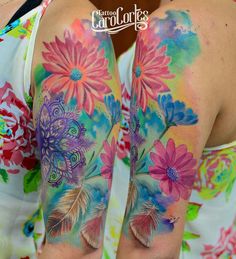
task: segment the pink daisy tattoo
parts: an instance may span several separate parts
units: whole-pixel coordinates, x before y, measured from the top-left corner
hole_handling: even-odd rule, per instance
[[[47,89],[53,93],[57,93],[62,91],[65,92],[65,102],[68,103],[74,96],[77,100],[77,105],[79,110],[83,109],[90,115],[93,113],[95,100],[103,102],[105,95],[111,92],[111,90],[106,83],[106,80],[110,80],[111,78],[108,71],[108,61],[104,56],[104,50],[99,50],[99,42],[95,41],[93,45],[84,46],[80,41],[76,41],[73,36],[67,31],[64,35],[64,42],[57,37],[56,36],[55,41],[48,43],[43,43],[47,50],[48,51],[43,52],[43,57],[49,63],[43,63],[44,67],[51,75],[47,78],[45,80],[43,84],[44,89]]]
[[[109,144],[106,140],[104,143],[104,147],[105,153],[102,153],[101,155],[101,159],[104,165],[103,166],[101,169],[101,173],[104,178],[108,180],[108,186],[110,190],[111,188],[112,180],[112,176],[114,163],[116,151],[116,141],[114,137],[113,137],[110,146]]]
[[[185,200],[189,198],[194,181],[195,176],[196,172],[196,168],[197,161],[193,157],[192,153],[188,152],[186,145],[181,145],[176,148],[174,141],[171,139],[167,142],[166,149],[163,144],[159,141],[155,144],[155,148],[156,152],[151,152],[150,156],[152,161],[154,165],[149,167],[150,175],[153,178],[160,181],[160,188],[166,195],[170,195],[173,199],[177,201],[181,198]]]
[[[157,99],[158,93],[170,91],[169,90],[168,86],[164,83],[163,79],[169,79],[174,77],[170,72],[168,66],[171,60],[171,58],[166,55],[166,46],[158,47],[160,44],[160,38],[156,39],[155,44],[151,42],[146,43],[144,37],[142,37],[142,33],[140,33],[137,39],[136,52],[133,69],[132,84],[134,90],[137,96],[137,102],[141,107],[143,111],[145,111],[148,103],[148,98]],[[149,34],[145,33],[144,36]]]

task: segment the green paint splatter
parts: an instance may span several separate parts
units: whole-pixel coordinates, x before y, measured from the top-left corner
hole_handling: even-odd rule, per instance
[[[158,20],[159,26],[160,26],[160,30],[158,34],[161,38],[161,42],[160,46],[167,45],[167,54],[171,59],[170,68],[171,72],[175,74],[183,71],[187,65],[192,64],[201,51],[200,44],[197,33],[194,31],[192,22],[189,14],[183,11],[166,11],[167,18]]]
[[[42,64],[38,64],[40,65],[37,65],[34,71],[34,76],[35,80],[36,88],[41,88],[41,87],[43,80],[46,80],[44,79],[51,75],[50,73],[45,70]]]

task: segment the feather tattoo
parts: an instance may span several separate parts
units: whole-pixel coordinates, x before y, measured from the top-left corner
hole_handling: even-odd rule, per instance
[[[51,237],[61,236],[62,234],[70,232],[78,220],[80,214],[84,215],[86,211],[90,199],[90,195],[87,189],[82,185],[75,189],[70,190],[66,191],[62,198],[60,199],[56,208],[52,212],[48,219],[46,226],[47,230]]]
[[[106,208],[105,204],[102,203],[97,206],[97,207],[94,214],[95,215],[92,219],[88,220],[86,224],[82,227],[81,234],[84,239],[87,243],[88,245],[95,249],[99,248],[101,246],[103,235],[101,232],[104,227],[105,221],[106,212]]]
[[[153,231],[157,230],[159,221],[159,216],[157,208],[150,202],[146,202],[143,206],[143,210],[140,214],[136,215],[131,219],[130,226],[131,231],[133,235],[142,245],[146,247],[150,247],[151,245],[151,240],[153,235]]]

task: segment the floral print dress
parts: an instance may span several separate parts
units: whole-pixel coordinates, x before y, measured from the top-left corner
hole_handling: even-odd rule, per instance
[[[0,259],[36,258],[36,251],[40,249],[44,236],[44,227],[41,207],[39,201],[39,193],[41,180],[41,176],[38,156],[36,152],[36,141],[35,132],[32,119],[32,100],[29,93],[30,87],[31,64],[36,33],[41,16],[50,1],[44,1],[43,4],[32,10],[17,20],[0,31],[0,139],[0,240]]]
[[[194,186],[187,210],[186,222],[180,257],[182,259],[229,259],[236,258],[236,178],[236,141],[230,144],[212,148],[208,148],[204,149],[195,181]],[[134,58],[135,45],[130,50],[122,55],[118,62],[119,71],[123,88],[122,93],[122,122],[118,148],[118,153],[114,172],[111,199],[109,207],[105,241],[104,258],[116,258],[116,251],[121,229],[125,208],[124,202],[127,197],[127,192],[130,175],[130,155],[129,151],[130,147],[129,132],[128,126],[130,121],[129,113],[132,78],[132,66]],[[162,100],[162,102],[169,100]]]

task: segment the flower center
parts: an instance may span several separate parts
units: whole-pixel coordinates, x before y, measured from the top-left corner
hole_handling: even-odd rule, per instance
[[[178,173],[176,169],[169,167],[168,167],[166,171],[167,172],[167,176],[173,181],[176,182],[178,179]]]
[[[135,70],[136,79],[137,78],[139,78],[141,76],[142,72],[141,67],[139,66],[137,66]]]
[[[82,74],[80,70],[76,68],[75,68],[73,69],[72,70],[70,76],[71,80],[76,81],[77,81],[81,80],[82,76]]]

